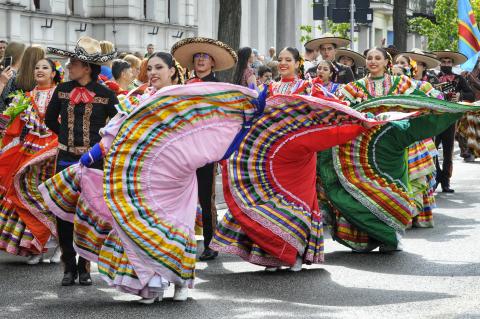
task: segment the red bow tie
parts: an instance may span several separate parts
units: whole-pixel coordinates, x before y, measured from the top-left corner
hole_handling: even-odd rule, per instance
[[[82,103],[86,104],[87,103],[92,103],[94,99],[95,93],[90,91],[84,87],[75,87],[70,94],[70,102],[75,105]]]

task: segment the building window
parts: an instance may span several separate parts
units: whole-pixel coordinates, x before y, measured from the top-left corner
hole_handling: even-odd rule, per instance
[[[68,1],[70,12],[70,14],[72,15],[76,14],[74,12],[74,0],[70,0]]]
[[[144,19],[147,19],[147,0],[144,0],[143,3],[143,13]]]
[[[38,10],[40,9],[40,0],[36,0],[32,1],[34,2],[35,9]]]
[[[169,0],[167,0],[167,15],[168,23],[171,23],[171,1]]]

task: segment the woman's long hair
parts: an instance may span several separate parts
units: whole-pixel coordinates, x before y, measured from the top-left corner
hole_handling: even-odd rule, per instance
[[[12,56],[12,66],[17,64],[17,62],[21,61],[21,60],[26,48],[25,44],[17,42],[10,42],[7,46],[4,53],[4,58],[8,56]]]
[[[240,48],[237,52],[238,57],[238,61],[236,67],[235,72],[233,76],[233,83],[236,84],[241,84],[243,76],[245,71],[248,67],[248,60],[250,59],[252,52],[252,48],[248,47],[242,47],[244,48]]]
[[[21,62],[16,79],[16,85],[17,89],[23,90],[25,92],[33,90],[36,85],[34,75],[35,67],[38,61],[45,59],[45,53],[44,49],[38,46],[31,46],[25,50],[25,52],[22,58]]]

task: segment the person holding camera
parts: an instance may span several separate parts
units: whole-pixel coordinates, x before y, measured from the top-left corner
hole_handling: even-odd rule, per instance
[[[8,97],[12,92],[16,90],[15,83],[16,75],[21,63],[22,58],[26,47],[23,43],[16,42],[12,42],[7,45],[4,53],[3,64],[3,70],[0,75],[0,113],[3,113],[8,106],[9,102],[10,102]]]

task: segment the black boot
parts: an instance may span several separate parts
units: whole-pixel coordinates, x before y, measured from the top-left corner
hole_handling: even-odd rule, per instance
[[[61,283],[62,286],[71,286],[75,284],[76,276],[77,278],[77,273],[69,271],[67,272],[65,272],[62,280]]]
[[[442,190],[442,192],[445,193],[452,193],[456,192],[454,190],[450,188],[450,184],[448,183],[443,183],[441,184]]]
[[[203,252],[199,258],[199,260],[204,261],[211,260],[215,259],[218,255],[218,252],[213,250],[209,248],[206,248]]]
[[[92,281],[91,278],[90,273],[80,273],[79,276],[79,284],[85,286],[87,286],[92,285]]]

